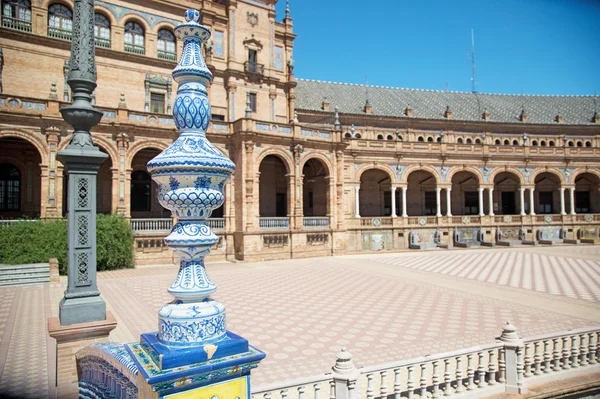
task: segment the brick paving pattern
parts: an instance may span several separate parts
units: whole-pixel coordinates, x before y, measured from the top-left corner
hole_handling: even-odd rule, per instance
[[[600,273],[600,247],[576,247],[485,249],[378,254],[253,263],[211,264],[207,268],[218,289],[214,297],[226,304],[228,329],[244,336],[255,346],[267,352],[267,357],[253,374],[254,386],[328,372],[341,346],[345,346],[353,353],[356,365],[363,366],[492,342],[498,336],[505,321],[510,320],[526,336],[600,324],[599,283],[597,277]],[[46,297],[53,302],[60,299],[66,281],[63,277],[61,285],[43,285],[19,288],[0,288],[0,299],[5,299],[0,314],[0,331],[7,331],[7,321],[17,308],[9,303],[22,288],[12,337],[0,336],[0,364],[6,363],[0,382],[0,387],[18,387],[23,398],[33,392],[47,392],[47,361],[38,361],[49,354],[45,352],[46,318],[57,313],[57,304],[44,304],[44,290],[50,290]],[[98,283],[108,307],[120,322],[110,338],[114,340],[137,340],[142,332],[157,331],[157,309],[173,299],[166,290],[176,275],[177,266],[171,265],[100,273]],[[38,364],[41,370],[23,371],[23,364]],[[9,342],[6,358],[2,358],[2,346]],[[46,375],[46,379],[32,378],[34,373]]]

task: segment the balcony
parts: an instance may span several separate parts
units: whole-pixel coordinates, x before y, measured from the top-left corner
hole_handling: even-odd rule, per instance
[[[138,46],[129,44],[125,44],[124,49],[125,52],[141,55],[145,55],[145,47],[143,46]]]
[[[245,73],[264,75],[264,66],[265,65],[252,62],[245,62],[244,66],[245,68]]]
[[[260,217],[259,221],[259,225],[260,229],[270,230],[271,229],[289,229],[289,217]]]
[[[158,58],[161,59],[165,60],[176,61],[176,54],[172,52],[169,52],[158,50]]]
[[[329,226],[329,217],[304,217],[303,220],[303,226],[308,229],[328,228]]]
[[[111,43],[110,39],[106,39],[97,37],[95,39],[95,46],[98,47],[106,48],[110,49],[111,47]]]
[[[163,232],[167,233],[171,230],[173,223],[173,218],[131,218],[130,222],[132,230],[137,234],[142,233],[152,233]]]
[[[49,27],[48,30],[48,36],[51,37],[56,38],[61,40],[70,41],[72,40],[72,31]]]
[[[2,27],[3,27],[24,32],[31,32],[31,22],[29,21],[25,21],[17,18],[13,18],[4,16],[3,18],[2,16]]]

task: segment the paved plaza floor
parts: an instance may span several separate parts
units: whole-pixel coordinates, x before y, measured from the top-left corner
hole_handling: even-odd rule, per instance
[[[600,246],[557,246],[388,253],[251,263],[210,263],[207,268],[218,289],[214,297],[227,305],[227,329],[246,337],[253,345],[267,352],[267,357],[253,374],[253,386],[328,372],[341,346],[352,352],[356,366],[365,366],[493,342],[506,320],[518,327],[521,335],[528,336],[600,324]],[[55,361],[54,342],[47,335],[46,319],[58,315],[58,304],[67,283],[64,277],[62,283],[0,288],[0,392],[33,398],[53,396],[52,370]],[[166,290],[176,275],[177,266],[169,265],[99,273],[98,284],[109,309],[115,314],[119,325],[110,335],[112,341],[131,342],[138,340],[140,333],[157,330],[157,309],[172,299]]]

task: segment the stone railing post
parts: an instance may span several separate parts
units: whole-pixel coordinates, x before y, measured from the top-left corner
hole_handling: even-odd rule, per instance
[[[360,375],[360,373],[353,363],[352,354],[343,347],[337,356],[336,362],[332,369],[334,373],[333,378],[335,389],[335,399],[353,399],[357,398],[356,387],[357,380]]]
[[[516,327],[507,322],[503,328],[502,334],[499,339],[504,343],[505,378],[506,392],[523,394],[527,392],[527,389],[524,383],[524,343],[518,336]]]

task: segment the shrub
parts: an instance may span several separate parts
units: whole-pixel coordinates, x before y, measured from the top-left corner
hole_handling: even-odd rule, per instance
[[[60,274],[67,275],[67,223],[64,219],[41,222],[28,222],[16,223],[6,228],[0,229],[0,263],[11,264],[46,263],[51,258],[57,258],[60,266]],[[129,224],[123,217],[116,215],[97,215],[97,267],[99,271],[133,267],[133,251],[134,235]]]

